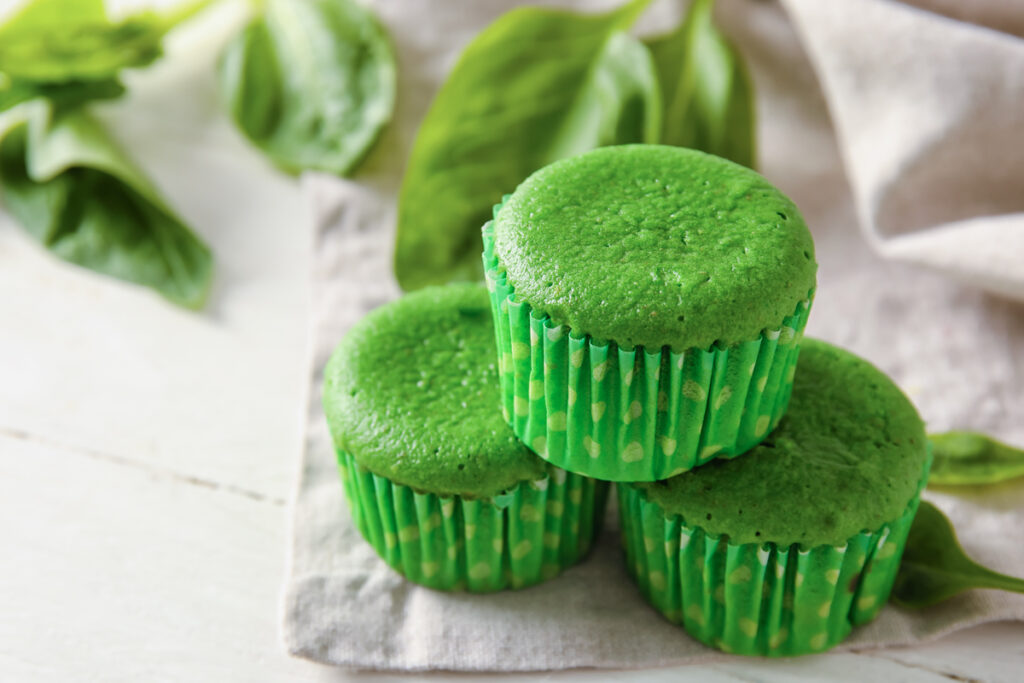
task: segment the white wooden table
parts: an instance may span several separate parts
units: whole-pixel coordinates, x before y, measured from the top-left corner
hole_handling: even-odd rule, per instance
[[[149,292],[92,275],[51,259],[0,212],[0,537],[7,541],[0,555],[0,681],[392,681],[408,677],[343,672],[287,657],[278,642],[279,595],[285,555],[286,509],[297,466],[306,393],[308,268],[312,229],[297,182],[275,171],[232,130],[217,105],[210,66],[219,41],[206,30],[186,31],[173,39],[168,59],[132,81],[131,98],[103,109],[118,136],[217,254],[218,272],[211,304],[201,316],[176,309]],[[1024,624],[996,624],[964,632],[924,647],[774,661],[732,658],[705,665],[639,672],[574,672],[501,677],[501,681],[852,680],[932,681],[973,679],[1024,680]],[[233,9],[227,6],[219,32],[230,30]]]

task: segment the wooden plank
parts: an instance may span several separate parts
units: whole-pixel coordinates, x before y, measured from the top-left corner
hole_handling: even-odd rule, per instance
[[[1003,622],[984,625],[958,633],[935,642],[912,648],[901,648],[866,652],[862,654],[898,662],[905,666],[941,672],[948,677],[963,680],[980,680],[992,683],[1008,683],[1020,681],[1024,676],[1024,622]]]
[[[286,657],[278,644],[277,626],[279,581],[283,570],[283,507],[279,504],[193,484],[154,471],[45,447],[27,440],[0,437],[0,536],[8,550],[0,554],[0,679],[26,681],[102,680],[107,681],[176,680],[256,681],[317,679],[324,667]]]
[[[102,114],[127,150],[153,177],[170,202],[211,245],[218,265],[210,307],[200,315],[177,309],[150,292],[59,262],[30,241],[7,218],[0,221],[0,430],[43,436],[55,443],[144,461],[204,479],[230,484],[280,498],[286,496],[298,451],[306,384],[308,263],[312,226],[297,182],[277,172],[233,130],[221,112],[213,80],[213,66],[223,33],[232,28],[231,16],[202,21],[174,36],[169,57],[131,78],[128,100],[101,107]]]

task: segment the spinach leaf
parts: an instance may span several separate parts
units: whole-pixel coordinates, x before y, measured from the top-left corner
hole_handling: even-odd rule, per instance
[[[954,431],[930,436],[934,457],[929,484],[956,485],[992,484],[1018,477],[1024,476],[1024,451],[1006,445],[979,433]]]
[[[753,168],[756,156],[754,94],[753,84],[741,55],[715,27],[712,15],[715,0],[694,0],[684,20],[676,30],[669,34],[649,40],[647,44],[654,58],[665,104],[661,139],[662,143],[699,149]]]
[[[126,90],[116,77],[91,81],[68,81],[61,83],[38,83],[30,81],[15,81],[4,84],[0,83],[0,112],[26,101],[41,97],[49,99],[58,109],[69,109],[93,100],[106,99],[114,99],[121,96]]]
[[[911,528],[891,597],[892,601],[902,606],[916,608],[930,606],[973,588],[989,588],[1024,593],[1024,580],[997,573],[979,565],[968,558],[958,543],[951,523],[939,509],[926,501],[922,501]]]
[[[388,39],[373,14],[353,0],[267,0],[264,13],[255,19],[235,38],[222,55],[219,73],[220,87],[237,127],[279,166],[289,172],[314,169],[343,175],[352,171],[370,149],[393,114],[396,78],[394,57]]]
[[[211,0],[198,0],[166,15],[148,11],[132,15],[118,22],[112,22],[107,18],[102,0],[33,0],[0,27],[0,71],[13,81],[25,81],[39,83],[58,83],[72,81],[105,81],[115,77],[121,68],[146,66],[161,55],[161,40],[168,30],[208,4]]]
[[[458,279],[481,278],[481,229],[496,202],[532,172],[553,161],[603,145],[636,142],[658,142],[660,97],[652,59],[641,43],[623,33],[647,5],[647,0],[636,0],[615,11],[598,15],[579,15],[570,12],[528,7],[512,10],[483,30],[466,48],[426,114],[414,144],[400,190],[395,267],[400,285],[407,290]]]
[[[197,309],[203,305],[210,286],[213,262],[208,249],[167,206],[141,172],[132,165],[102,128],[82,107],[59,111],[48,101],[40,99],[21,104],[0,116],[0,190],[6,209],[44,246],[63,259],[102,273],[150,287],[175,303]]]

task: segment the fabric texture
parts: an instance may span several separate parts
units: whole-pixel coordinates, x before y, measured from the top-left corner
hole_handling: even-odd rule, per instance
[[[813,62],[827,98],[865,235],[880,254],[893,259],[926,266],[993,292],[1024,301],[1024,270],[1018,261],[1024,252],[1024,159],[1018,143],[1024,127],[1024,39],[890,0],[855,0],[851,2],[820,2],[816,0],[783,0]],[[975,1],[966,3],[969,17],[987,3]]]
[[[981,430],[1024,448],[1024,364],[1024,307],[986,290],[1022,299],[1024,270],[1010,262],[1024,253],[1021,194],[1011,192],[1024,170],[1015,142],[1024,132],[1021,117],[1024,41],[999,0],[958,3],[921,0],[919,8],[885,0],[849,0],[843,3],[783,0],[784,5],[748,0],[720,0],[717,17],[751,64],[758,89],[760,171],[796,201],[814,235],[820,268],[818,289],[807,331],[866,357],[892,376],[917,405],[932,432],[956,428]],[[387,27],[398,52],[401,96],[396,119],[354,182],[312,174],[304,180],[318,228],[313,277],[313,345],[307,434],[294,504],[283,612],[283,638],[291,654],[337,665],[360,669],[514,671],[594,667],[628,668],[674,664],[726,656],[700,644],[647,605],[626,575],[614,508],[592,553],[581,563],[547,584],[490,595],[444,594],[413,585],[385,566],[352,525],[319,401],[323,365],[345,330],[368,311],[400,294],[392,273],[395,198],[405,158],[430,98],[463,46],[476,32],[514,4],[505,0],[464,3],[380,1],[371,3]],[[1002,572],[1020,574],[1024,556],[1024,481],[989,486],[925,491],[950,517],[968,554]],[[837,649],[859,649],[916,643],[987,621],[1024,619],[1024,595],[973,590],[932,608],[914,611],[887,606],[876,621],[855,630]],[[658,3],[639,28],[672,26],[680,8]],[[559,5],[598,10],[616,3],[579,0]]]

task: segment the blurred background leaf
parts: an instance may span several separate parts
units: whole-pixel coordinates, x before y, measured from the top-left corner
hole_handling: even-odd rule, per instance
[[[551,162],[601,146],[641,142],[694,147],[753,167],[755,156],[754,87],[740,55],[712,23],[713,0],[695,0],[676,31],[643,43],[624,33],[648,4],[638,0],[601,16],[533,8],[514,9],[484,29],[464,51],[422,122],[404,175],[399,200],[394,273],[405,291],[455,280],[480,279],[481,226],[490,218],[493,205],[534,171]]]
[[[45,100],[36,100],[6,113],[7,135],[0,126],[0,188],[5,207],[35,239],[60,258],[95,271],[152,288],[176,304],[197,310],[205,303],[212,276],[212,259],[208,249],[164,203],[153,187],[107,135],[101,125],[82,108],[58,112]]]
[[[1024,451],[1009,446],[980,433],[959,431],[953,431],[929,436],[933,449],[934,459],[928,484],[947,485],[971,485],[996,483],[1024,476]]]
[[[210,0],[185,3],[166,13],[144,11],[114,22],[108,18],[102,0],[32,0],[0,25],[0,191],[6,210],[36,239],[58,257],[91,270],[155,289],[172,302],[190,308],[201,308],[207,297],[214,267],[209,249],[166,204],[158,192],[86,108],[90,101],[118,98],[125,92],[120,79],[122,69],[147,66],[162,54],[161,42],[167,31],[210,4]]]
[[[647,41],[655,62],[665,104],[661,140],[665,144],[694,148],[724,157],[752,168],[756,165],[756,127],[753,83],[741,55],[713,24],[714,0],[694,0],[680,26],[672,33]]]
[[[267,0],[263,11],[233,40],[222,55],[219,72],[220,88],[230,114],[241,131],[282,169],[294,173],[309,169],[341,175],[350,174],[367,153],[393,115],[396,84],[395,61],[388,38],[373,14],[353,0]]]
[[[528,7],[511,10],[481,32],[464,51],[422,122],[404,175],[399,198],[395,272],[400,285],[407,290],[458,279],[481,278],[481,228],[496,203],[535,170],[562,157],[581,153],[598,146],[636,142],[657,142],[660,125],[660,98],[652,60],[642,45],[625,33],[648,3],[640,0],[605,14],[591,15]]]

